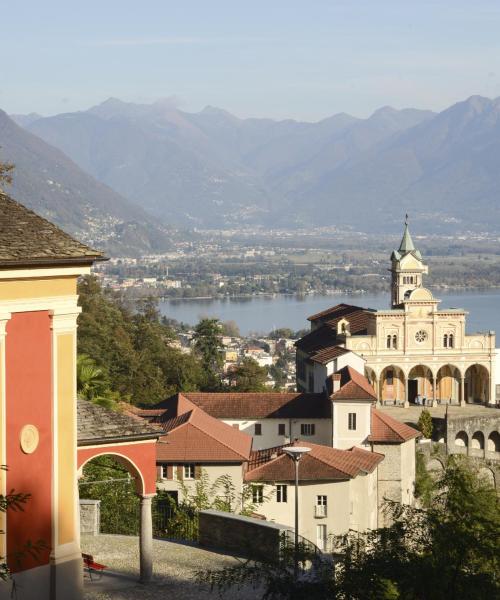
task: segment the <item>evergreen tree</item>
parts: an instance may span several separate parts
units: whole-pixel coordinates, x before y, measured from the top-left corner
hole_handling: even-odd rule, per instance
[[[214,391],[221,388],[221,379],[223,360],[222,350],[223,348],[221,336],[222,336],[222,325],[218,319],[210,318],[204,318],[197,324],[193,338],[195,350],[201,361],[205,374],[204,390],[209,391]]]
[[[267,367],[261,367],[252,357],[246,357],[228,373],[228,377],[230,384],[230,390],[240,392],[262,392],[267,390],[266,384],[267,378]]]

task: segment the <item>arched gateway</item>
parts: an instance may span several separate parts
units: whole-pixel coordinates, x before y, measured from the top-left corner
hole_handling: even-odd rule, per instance
[[[78,472],[80,477],[86,463],[99,456],[111,456],[121,464],[134,478],[136,492],[140,499],[140,577],[142,582],[150,581],[152,573],[152,524],[151,501],[156,493],[156,443],[163,431],[151,425],[124,414],[113,412],[84,400],[78,400],[78,449],[77,458]]]

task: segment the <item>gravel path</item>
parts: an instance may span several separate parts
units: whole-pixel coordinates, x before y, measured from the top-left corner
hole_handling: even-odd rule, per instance
[[[152,600],[172,598],[176,600],[198,599],[203,600],[214,600],[220,597],[217,591],[211,592],[205,587],[200,587],[194,579],[194,573],[199,570],[222,568],[236,563],[238,559],[234,557],[188,545],[161,540],[153,540],[154,564],[154,579],[150,584],[144,585],[137,582],[139,575],[139,560],[138,537],[112,535],[83,536],[81,540],[82,551],[93,555],[96,561],[107,565],[111,571],[122,574],[130,579],[106,577],[91,584],[85,576],[84,600]],[[225,598],[238,597],[239,600],[255,600],[259,597],[255,590],[241,590],[226,594]]]

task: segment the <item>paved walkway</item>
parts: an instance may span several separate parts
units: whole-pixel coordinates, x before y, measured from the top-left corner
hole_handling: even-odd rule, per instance
[[[200,587],[195,580],[195,571],[222,568],[238,563],[237,558],[203,549],[195,546],[161,540],[153,540],[154,568],[154,577],[152,582],[146,585],[139,584],[139,549],[138,538],[132,536],[101,535],[97,536],[82,536],[81,543],[82,551],[93,555],[96,561],[107,565],[111,572],[103,575],[102,579],[91,582],[86,575],[84,579],[84,600],[163,600],[170,598],[177,600],[214,600],[220,598],[217,591],[211,592],[207,588]],[[239,600],[255,600],[257,593],[253,590],[242,590],[234,594],[228,592],[227,599],[237,596]]]
[[[388,414],[392,417],[403,422],[417,424],[422,409],[427,408],[433,417],[439,417],[444,418],[446,411],[446,405],[438,405],[434,407],[425,407],[413,405],[407,408],[388,406],[380,407],[379,410]],[[479,405],[467,404],[463,407],[452,405],[448,405],[448,417],[451,419],[455,417],[491,416],[500,417],[500,409],[496,408],[491,408]]]

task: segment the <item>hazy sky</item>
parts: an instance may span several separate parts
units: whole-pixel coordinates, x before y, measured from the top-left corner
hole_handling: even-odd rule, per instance
[[[238,115],[316,120],[341,110],[361,117],[384,105],[440,109],[474,94],[500,97],[500,0],[175,0],[85,0],[79,3],[74,0],[0,0],[0,107],[10,113],[38,112],[48,114],[84,109],[111,96],[133,102],[151,102],[162,97],[174,96],[182,109],[195,112],[207,104],[222,107]]]

